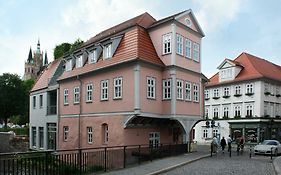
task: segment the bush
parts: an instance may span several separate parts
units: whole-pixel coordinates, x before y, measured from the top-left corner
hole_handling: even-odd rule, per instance
[[[23,128],[10,128],[4,129],[6,128],[0,128],[0,132],[7,132],[12,131],[16,133],[16,135],[20,135],[29,136],[29,128],[27,127]]]

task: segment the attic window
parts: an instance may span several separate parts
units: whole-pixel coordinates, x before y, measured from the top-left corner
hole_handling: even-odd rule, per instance
[[[72,59],[71,59],[67,61],[65,65],[65,71],[69,71],[72,70]]]
[[[89,63],[96,63],[97,61],[97,55],[96,50],[94,50],[90,52],[89,55]]]
[[[109,45],[105,45],[103,49],[103,58],[106,59],[113,57],[112,56],[112,44],[107,44]]]
[[[76,68],[82,67],[82,61],[83,63],[82,55],[79,55],[76,59]]]
[[[186,25],[189,27],[191,27],[192,23],[190,19],[186,18],[185,19]]]

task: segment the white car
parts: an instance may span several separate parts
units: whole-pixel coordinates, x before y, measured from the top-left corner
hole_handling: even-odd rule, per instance
[[[264,154],[269,155],[271,154],[271,150],[272,150],[272,154],[276,156],[281,153],[281,145],[279,141],[275,140],[264,140],[264,141],[260,143],[254,147],[254,153],[257,154]]]

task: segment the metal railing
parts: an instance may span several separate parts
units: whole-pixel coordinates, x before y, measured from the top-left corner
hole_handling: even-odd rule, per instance
[[[187,144],[161,144],[156,147],[149,145],[132,145],[124,146],[104,147],[84,149],[62,150],[19,153],[4,153],[0,154],[0,175],[20,174],[59,175],[85,174],[124,168],[130,165],[136,164],[140,164],[145,161],[151,161],[155,159],[182,154],[188,152]]]

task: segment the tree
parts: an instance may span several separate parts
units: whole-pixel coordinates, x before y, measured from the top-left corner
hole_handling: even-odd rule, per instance
[[[70,52],[71,53],[72,53],[81,46],[84,42],[84,41],[79,38],[71,45]]]
[[[23,85],[23,82],[18,75],[15,74],[5,73],[4,74],[0,76],[0,118],[4,120],[5,124],[5,128],[7,125],[8,118],[14,115],[24,115],[25,102],[25,98],[26,94],[25,89]]]
[[[72,53],[81,46],[84,42],[84,41],[79,38],[72,44],[68,43],[64,43],[57,45],[56,46],[54,50],[54,59],[57,59],[61,57],[65,54],[68,53]]]

